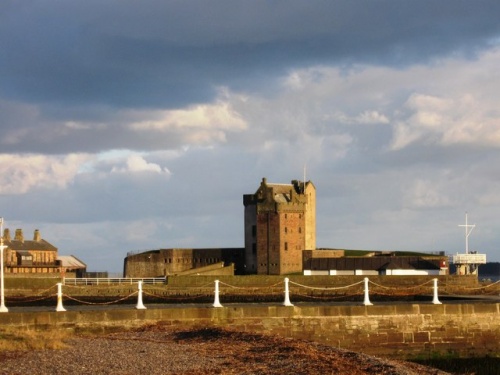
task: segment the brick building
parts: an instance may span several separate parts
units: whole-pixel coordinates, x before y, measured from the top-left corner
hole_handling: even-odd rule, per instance
[[[14,238],[11,238],[10,230],[6,228],[3,235],[3,243],[8,247],[4,251],[4,261],[6,274],[37,274],[58,273],[63,275],[70,274],[78,274],[86,270],[86,265],[82,262],[73,256],[68,256],[62,257],[58,256],[58,248],[41,238],[40,230],[34,230],[33,240],[25,239],[22,229],[16,229]]]
[[[244,216],[245,234],[245,262],[247,274],[259,274],[280,275],[298,272],[302,272],[302,251],[306,249],[316,249],[316,189],[311,181],[305,182],[295,180],[288,184],[268,183],[264,177],[259,188],[254,194],[246,194],[243,198],[245,210]]]
[[[22,229],[16,229],[14,238],[11,238],[9,229],[5,229],[3,237],[4,245],[9,246],[6,250],[4,260],[7,273],[52,273],[61,271],[57,262],[57,257],[58,249],[53,245],[42,239],[39,231],[35,230],[33,240],[25,239],[23,233]]]

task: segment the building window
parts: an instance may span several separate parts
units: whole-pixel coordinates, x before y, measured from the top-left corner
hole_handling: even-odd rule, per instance
[[[285,233],[288,233],[287,227],[285,227]]]
[[[298,229],[299,234],[300,233],[302,233],[301,228],[300,226]]]
[[[288,251],[288,243],[286,242],[285,241],[284,246],[285,251]]]
[[[253,225],[252,228],[252,236],[254,237],[256,236],[257,228],[256,230],[256,225]]]

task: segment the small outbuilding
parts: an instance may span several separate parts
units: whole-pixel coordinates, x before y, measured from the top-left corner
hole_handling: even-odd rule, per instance
[[[62,274],[66,277],[75,277],[79,278],[85,276],[86,272],[87,265],[79,259],[73,255],[65,256],[61,255],[56,258],[61,268]]]
[[[412,256],[398,255],[396,251],[390,255],[377,255],[371,252],[371,256],[353,256],[319,257],[306,253],[309,251],[304,251],[304,263],[303,275],[407,275],[445,275],[449,273],[448,266],[447,257],[443,256]]]

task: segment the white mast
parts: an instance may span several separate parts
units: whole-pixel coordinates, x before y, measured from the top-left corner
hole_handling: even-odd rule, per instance
[[[465,253],[467,254],[469,253],[468,248],[468,238],[472,231],[475,227],[475,225],[470,225],[468,224],[468,220],[467,211],[465,214],[465,225],[459,225],[460,227],[464,227],[465,229]]]
[[[4,258],[3,260],[4,249],[8,247],[9,246],[4,245],[3,240],[3,218],[0,217],[0,233],[0,237],[0,291],[0,312],[8,312],[8,308],[5,306],[4,285]]]
[[[457,254],[452,257],[452,261],[457,267],[457,275],[466,275],[470,274],[474,275],[478,275],[478,268],[480,264],[486,264],[486,254],[478,254],[476,250],[472,253],[469,252],[468,238],[472,231],[475,227],[475,225],[468,224],[468,217],[466,211],[465,216],[465,224],[459,225],[460,227],[464,227],[465,231],[465,254]]]

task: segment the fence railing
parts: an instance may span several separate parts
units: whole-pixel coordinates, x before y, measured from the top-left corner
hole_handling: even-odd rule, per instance
[[[100,285],[123,284],[136,284],[140,281],[144,284],[153,284],[151,285],[160,284],[166,284],[166,277],[161,277],[159,278],[63,278],[62,285],[78,285],[83,286]]]
[[[91,305],[109,305],[123,302],[135,296],[137,301],[136,309],[146,309],[143,300],[143,294],[155,300],[162,299],[169,302],[181,303],[186,301],[191,302],[199,298],[213,298],[212,306],[218,308],[222,306],[220,299],[230,295],[231,291],[246,291],[267,293],[272,292],[281,298],[284,306],[294,306],[292,302],[293,298],[299,298],[303,301],[305,297],[316,299],[320,298],[331,302],[335,300],[334,293],[341,293],[342,297],[354,298],[366,306],[374,305],[370,300],[370,296],[380,296],[405,297],[413,295],[425,296],[432,295],[432,304],[440,304],[438,293],[438,279],[432,279],[422,284],[408,287],[396,286],[386,286],[372,282],[368,278],[352,284],[336,287],[320,287],[301,284],[292,281],[287,278],[272,285],[253,287],[241,287],[228,284],[218,280],[214,281],[215,285],[211,282],[188,291],[177,287],[173,289],[165,284],[165,278],[119,278],[99,279],[95,278],[81,279],[65,278],[65,284],[58,283],[49,288],[34,295],[24,297],[20,296],[9,299],[21,303],[34,303],[44,300],[57,298],[57,304],[56,311],[67,311],[63,306],[63,299],[70,300],[76,303]],[[113,285],[120,285],[136,284],[137,290],[128,292],[129,294],[112,301],[100,302],[84,300],[86,298],[77,292],[87,285],[99,285],[113,289]],[[500,300],[500,281],[474,288],[467,288],[471,294],[467,295],[488,296],[495,300]],[[316,292],[326,292],[327,296],[315,295]],[[173,291],[174,295],[169,295],[166,291]],[[94,284],[84,284],[85,281]]]

